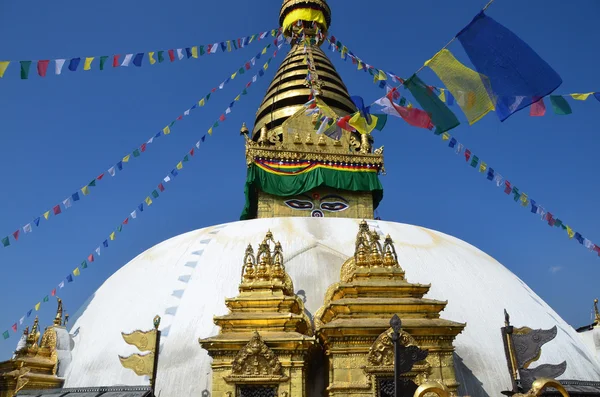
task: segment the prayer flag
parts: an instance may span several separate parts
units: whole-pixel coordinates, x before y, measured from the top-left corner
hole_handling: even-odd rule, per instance
[[[187,154],[185,157],[184,155],[183,162],[188,162],[189,160],[189,158]]]
[[[512,187],[510,182],[509,181],[505,181],[505,186],[504,193],[508,195],[512,192]]]
[[[183,49],[179,48],[181,49],[176,49],[177,53],[177,56],[179,60],[182,60],[184,56],[183,53]]]
[[[19,241],[18,240],[20,233],[20,229],[17,230],[12,234],[15,240],[15,241]]]
[[[108,240],[104,240],[103,243],[104,248],[108,248]]]
[[[34,222],[36,226],[39,226],[40,218],[41,217],[38,217],[34,219]]]
[[[123,167],[123,162],[121,161],[119,161],[116,166],[117,166],[118,170],[121,171],[122,171]]]
[[[1,240],[3,245],[3,247],[7,247],[10,246],[10,242],[9,237],[6,237]]]
[[[88,266],[86,261],[85,260],[80,264],[82,265],[80,265],[82,269],[86,269]]]
[[[95,179],[91,181],[88,185],[90,187],[95,187],[96,185],[96,181]]]
[[[28,319],[31,315],[33,310],[29,310],[27,313],[26,317],[27,316]]]
[[[371,132],[376,126],[378,121],[378,117],[373,115],[369,115],[372,121],[369,123],[366,118],[362,116],[359,111],[348,120],[348,124],[357,130],[360,134],[367,134]]]
[[[487,169],[487,165],[486,163],[482,161],[480,164],[479,172],[484,173]]]
[[[69,283],[73,282],[73,277],[70,273],[66,278],[67,282]]]
[[[141,152],[145,152],[147,145],[146,143],[145,143],[141,145],[140,148]]]
[[[177,177],[178,173],[176,169],[173,169],[171,172],[171,174],[174,176],[172,177]]]
[[[214,54],[215,53],[217,52],[219,47],[219,43],[214,43],[211,48],[210,53]]]
[[[424,110],[429,113],[432,123],[436,128],[435,133],[438,135],[458,126],[460,123],[454,114],[449,109],[415,74],[404,83],[411,93]]]
[[[110,240],[113,241],[116,239],[116,235],[115,232],[112,232],[109,236]]]
[[[161,64],[164,60],[164,51],[158,51],[157,56],[159,64],[160,62]]]
[[[384,107],[382,111],[387,114],[402,118],[410,125],[431,130],[434,126],[428,113],[420,109],[413,107],[409,108],[401,106],[395,104],[390,97],[394,94],[387,93],[389,94],[385,97],[376,102]]]
[[[375,117],[377,118],[376,122],[375,129],[379,131],[382,131],[385,126],[387,122],[387,114],[377,114]]]
[[[566,99],[562,96],[557,96],[551,95],[550,98],[551,103],[553,107],[555,114],[560,115],[568,115],[572,113],[572,110]]]
[[[513,185],[512,192],[514,201],[517,202],[521,196],[521,195],[518,188],[514,186]]]
[[[596,92],[595,94],[594,92],[594,96],[599,102],[600,100],[600,92]],[[1,72],[1,65],[0,67],[0,72]],[[1,74],[1,73],[0,73],[0,77],[2,77]]]
[[[32,61],[20,61],[21,79],[28,79],[29,72]]]
[[[144,53],[138,53],[137,55],[136,53],[134,60],[133,59],[133,64],[138,67],[140,67],[142,66],[143,56],[144,58]]]
[[[113,178],[114,177],[116,173],[115,168],[114,166],[108,169],[109,176],[110,174]]]
[[[49,219],[50,211],[48,211],[43,214],[43,215],[46,220],[47,220]]]
[[[87,259],[88,262],[94,262],[94,258],[93,254],[90,254]]]
[[[39,60],[37,64],[37,69],[39,76],[44,77],[46,76],[50,60]]]
[[[106,62],[108,58],[108,56],[101,56],[100,59],[100,70],[104,70],[104,67]]]
[[[71,71],[76,71],[78,66],[80,62],[80,58],[74,58],[70,60],[68,68]]]
[[[467,163],[471,157],[471,151],[468,149],[466,149],[465,152],[465,156]]]
[[[578,100],[584,101],[588,99],[588,97],[595,93],[591,92],[589,93],[583,93],[585,94],[579,93],[574,93],[570,95],[573,99]]]
[[[113,68],[115,68],[119,66],[119,60],[120,54],[119,56],[118,54],[113,56],[113,65],[112,63]]]
[[[496,112],[501,121],[505,120],[512,114],[532,104],[534,97],[543,97],[553,92],[563,82],[560,77],[537,53],[516,35],[505,27],[486,15],[482,10],[457,36],[476,70],[489,78],[491,88],[490,96],[494,97],[496,104]]]
[[[84,63],[84,70],[86,70],[86,71],[91,69],[91,65],[93,60],[94,60],[94,57],[86,57]]]
[[[16,323],[12,325],[12,328],[14,332],[17,332],[17,323]]]
[[[38,311],[39,311],[41,304],[41,302],[38,302],[35,306],[35,310]]]
[[[100,256],[101,248],[99,247],[97,247],[95,251],[96,252],[98,256]]]
[[[140,156],[140,152],[139,149],[135,149],[132,154],[133,154],[134,157],[138,157]]]
[[[25,317],[23,317],[25,316],[21,317],[19,321],[19,325],[22,325],[24,321]]]
[[[47,296],[46,295],[43,299],[44,304],[45,303],[49,301],[49,297]]]
[[[136,219],[137,217],[137,212],[134,210],[130,215],[132,219]]]
[[[89,188],[88,186],[84,186],[81,190],[84,195],[85,196],[89,194]]]
[[[530,111],[530,116],[531,116],[535,117],[544,116],[546,112],[546,108],[544,103],[543,98],[539,98],[536,102],[534,97],[534,101],[531,106]]]
[[[7,340],[5,339],[9,339],[9,333],[10,332],[7,331],[3,332],[3,334],[2,334],[4,339]]]
[[[68,198],[64,200],[63,199],[63,204],[65,208],[66,209],[71,207],[72,206],[71,199],[70,197]]]
[[[475,168],[477,165],[479,161],[479,158],[477,156],[473,156],[472,161],[471,159],[471,163],[470,165]]]
[[[191,49],[191,53],[193,58],[198,58],[198,48],[197,46],[193,46]]]
[[[53,209],[54,216],[55,215],[57,215],[61,213],[61,209],[59,205],[56,205]]]
[[[574,238],[575,236],[575,238],[579,243],[583,245],[584,243],[584,239],[582,235],[580,233],[576,232]]]
[[[536,200],[530,200],[531,204],[531,212],[535,214],[538,212],[538,207],[535,201]]]
[[[456,146],[457,142],[458,141],[454,138],[452,138],[449,143],[449,147],[454,148]]]
[[[203,97],[198,103],[199,106],[202,107],[205,105],[205,100]]]
[[[471,126],[482,118],[489,112],[494,110],[494,105],[489,96],[490,88],[489,79],[485,76],[476,72],[459,62],[449,50],[444,49],[439,52],[431,59],[424,64],[432,69],[448,89],[455,95],[460,90],[468,92],[471,98],[469,102],[461,107]]]
[[[189,48],[185,48],[186,54],[186,55],[188,59],[192,57],[191,48],[187,47]]]
[[[494,179],[494,174],[495,174],[493,169],[489,167],[487,175],[487,179],[490,181],[493,181]]]
[[[133,54],[126,54],[124,59],[121,65],[123,67],[128,67],[133,57]]]
[[[182,162],[179,162],[176,167],[179,171],[180,170],[184,167],[183,166]]]
[[[0,78],[2,78],[10,63],[10,61],[0,61]]]
[[[569,226],[565,225],[566,226],[566,230],[570,239],[572,239],[575,235],[575,233]]]
[[[174,51],[175,50],[172,49],[168,50],[168,54],[171,62],[173,62],[175,59]]]
[[[529,204],[528,196],[524,193],[523,192],[520,196],[521,204],[524,208],[525,207]]]
[[[165,189],[162,183],[161,182],[158,186],[158,189],[162,192],[164,192]]]
[[[152,201],[150,197],[147,197],[145,200],[146,205],[149,206],[152,204]]]
[[[32,232],[32,228],[31,223],[27,223],[29,224],[26,224],[23,228],[24,233],[30,233]]]
[[[121,160],[125,163],[129,162],[130,158],[131,155],[127,155]]]
[[[73,272],[72,272],[75,277],[76,275],[76,277],[80,275],[80,271],[78,266],[77,268],[75,268]]]
[[[56,75],[60,75],[62,71],[62,69],[66,60],[64,59],[56,59],[55,62],[55,73]]]

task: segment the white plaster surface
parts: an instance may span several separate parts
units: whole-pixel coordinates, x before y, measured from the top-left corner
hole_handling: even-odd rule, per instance
[[[306,307],[312,314],[322,305],[327,286],[338,281],[341,265],[353,252],[359,220],[323,218],[282,218],[236,222],[194,231],[172,238],[146,251],[121,268],[100,287],[75,316],[71,330],[73,351],[70,364],[66,370],[66,387],[80,387],[147,384],[147,380],[120,366],[118,356],[136,352],[135,348],[124,343],[120,333],[150,329],[154,315],[161,314],[163,335],[158,373],[157,396],[199,396],[204,389],[210,389],[210,359],[197,340],[219,333],[212,316],[226,314],[224,298],[236,296],[244,252],[249,242],[256,247],[269,229],[282,244],[286,269],[292,278],[297,292],[303,290],[306,297]],[[559,327],[556,339],[544,346],[540,363],[558,364],[564,360],[569,364],[563,379],[600,380],[600,365],[577,333],[522,281],[501,264],[477,248],[448,235],[416,226],[380,221],[369,221],[381,234],[390,234],[395,242],[400,262],[410,282],[432,284],[431,292],[425,297],[450,301],[441,317],[467,324],[466,330],[456,339],[458,381],[462,384],[459,395],[496,396],[511,386],[500,335],[504,308],[508,309],[513,325],[540,328]]]

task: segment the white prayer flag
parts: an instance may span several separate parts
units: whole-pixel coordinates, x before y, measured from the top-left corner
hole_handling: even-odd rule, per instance
[[[25,233],[31,233],[32,231],[32,227],[30,223],[29,223],[23,227],[24,234]]]
[[[231,113],[231,109],[232,108],[228,107],[225,112],[225,114],[227,114]]]
[[[218,42],[214,44],[213,45],[211,49],[210,53],[216,53],[219,47],[219,42]]]
[[[223,82],[219,85],[219,89],[223,89],[225,84],[225,82]]]
[[[252,67],[253,66],[254,66],[256,62],[256,60],[254,56],[251,60]]]
[[[65,208],[70,208],[72,206],[71,199],[72,198],[68,198],[64,200],[62,201],[64,202],[62,202]]]
[[[456,150],[455,149],[456,154],[460,154],[462,151],[464,147],[463,144],[459,143],[458,144]]]
[[[62,71],[62,69],[66,60],[64,59],[56,59],[55,62],[55,71],[56,75],[60,75]]]
[[[171,181],[171,178],[168,176],[167,175],[164,179],[165,182],[167,183]]]
[[[198,141],[195,146],[199,149],[200,149],[200,141]]]
[[[502,182],[503,178],[500,174],[496,173],[495,179],[497,187],[501,187],[502,186]],[[539,208],[541,208],[540,206]]]
[[[138,212],[134,211],[130,214],[132,219],[136,219],[137,217],[137,213]]]
[[[21,317],[19,321],[19,324],[22,325],[24,321],[24,318],[26,317]]]
[[[65,288],[64,287],[64,281],[62,282],[58,285],[59,289]]]
[[[147,142],[149,144],[153,143],[154,137],[150,138]]]
[[[133,54],[127,54],[124,59],[121,65],[123,67],[128,67],[133,57]]]
[[[99,257],[101,254],[101,248],[99,247],[97,247],[95,251]]]
[[[258,75],[254,75],[252,79],[252,82],[255,83],[256,82],[258,77],[256,76]]]
[[[179,60],[182,60],[184,56],[183,53],[183,49],[177,49],[177,55]]]
[[[268,32],[263,32],[259,37],[259,39],[263,39],[267,36]]]
[[[584,246],[589,249],[592,250],[593,248],[593,243],[589,240],[586,238],[584,238]]]
[[[113,177],[114,177],[116,172],[115,173],[115,168],[114,166],[108,169],[108,173]]]
[[[328,116],[327,118],[326,116],[319,128],[316,134],[322,134],[326,127],[329,120]]]
[[[184,112],[184,116],[189,116],[190,114],[190,110],[189,109]]]

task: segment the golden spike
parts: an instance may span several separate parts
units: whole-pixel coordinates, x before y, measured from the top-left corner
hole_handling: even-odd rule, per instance
[[[248,281],[248,282],[253,280],[255,276],[255,270],[256,260],[254,255],[254,251],[250,243],[246,249],[242,273],[242,281]]]
[[[138,376],[147,376],[151,377],[153,375],[154,355],[152,352],[145,355],[133,354],[128,357],[119,356],[120,361],[123,367],[133,370]]]
[[[39,327],[39,321],[38,316],[36,316],[32,329],[28,336],[26,343],[27,347],[33,347],[38,345],[40,334],[38,327]]]
[[[135,331],[129,334],[121,333],[123,338],[126,343],[132,345],[136,347],[141,351],[147,351],[154,352],[156,343],[157,331],[154,329],[150,331]]]
[[[57,297],[57,301],[58,305],[56,315],[54,320],[53,323],[55,326],[62,326],[63,324],[63,306],[62,301],[61,299]]]
[[[248,137],[249,129],[247,127],[245,122],[243,122],[240,132],[240,135]]]

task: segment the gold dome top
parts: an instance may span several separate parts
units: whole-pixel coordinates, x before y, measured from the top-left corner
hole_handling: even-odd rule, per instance
[[[281,26],[283,27],[284,21],[287,16],[293,11],[299,9],[305,8],[316,10],[322,12],[325,18],[326,22],[326,26],[322,26],[323,30],[327,30],[331,24],[331,10],[326,1],[324,0],[284,0],[280,12],[280,17],[279,21]]]

